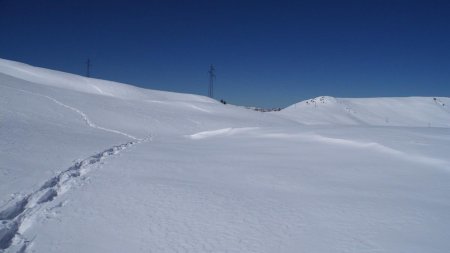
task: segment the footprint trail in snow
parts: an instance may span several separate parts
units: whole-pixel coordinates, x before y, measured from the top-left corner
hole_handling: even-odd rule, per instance
[[[103,160],[109,158],[134,145],[139,143],[151,141],[151,136],[144,139],[129,142],[109,148],[74,164],[48,180],[37,190],[31,193],[16,199],[4,207],[0,209],[0,253],[9,252],[25,252],[32,240],[26,239],[23,233],[28,227],[27,221],[31,220],[41,209],[44,204],[53,201],[59,196],[63,194],[72,187],[78,177],[84,179],[81,176],[86,174],[91,167]]]

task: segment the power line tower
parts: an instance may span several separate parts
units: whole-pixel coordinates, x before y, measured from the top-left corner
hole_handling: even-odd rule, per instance
[[[91,70],[91,62],[89,58],[88,58],[86,62],[86,76],[89,77],[90,77],[91,73],[90,74]]]
[[[214,92],[213,93],[214,85],[214,81],[216,77],[215,72],[215,68],[211,63],[210,68],[209,72],[208,70],[209,76],[209,83],[208,96],[211,98],[213,98]]]

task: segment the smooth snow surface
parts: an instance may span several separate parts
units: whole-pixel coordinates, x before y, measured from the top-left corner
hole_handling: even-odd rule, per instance
[[[279,112],[263,113],[219,103],[203,96],[148,90],[114,82],[92,79],[45,69],[0,59],[0,252],[450,252],[450,123],[450,98],[431,97],[350,99],[322,97],[298,103]]]

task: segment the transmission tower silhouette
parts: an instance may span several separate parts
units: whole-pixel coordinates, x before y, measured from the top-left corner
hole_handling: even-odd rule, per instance
[[[91,70],[91,62],[89,58],[88,58],[86,62],[86,76],[89,77],[90,77],[91,73],[90,74]]]
[[[214,81],[216,77],[215,72],[215,68],[211,63],[210,68],[208,72],[209,74],[209,83],[208,96],[211,98],[213,98],[214,94]]]

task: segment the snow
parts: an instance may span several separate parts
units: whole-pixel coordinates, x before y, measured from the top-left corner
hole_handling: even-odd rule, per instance
[[[305,124],[317,124],[324,125],[328,124],[357,125],[386,126],[435,127],[450,127],[449,115],[450,113],[450,98],[438,97],[374,98],[335,98],[326,96],[322,96],[295,104],[283,110],[281,114],[285,115],[289,118]]]
[[[450,160],[448,153],[450,146],[450,99],[443,97],[371,98],[342,98],[322,97],[301,102],[278,112],[263,113],[231,105],[225,105],[203,96],[142,89],[124,84],[82,77],[0,59],[0,252],[448,252],[450,245]]]

